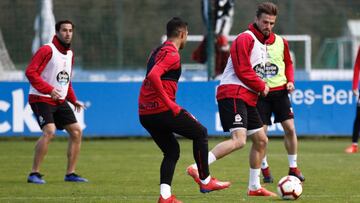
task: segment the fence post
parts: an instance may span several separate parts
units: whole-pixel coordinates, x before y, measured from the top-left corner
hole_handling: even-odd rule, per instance
[[[207,69],[208,81],[209,81],[213,78],[214,62],[214,27],[213,29],[214,23],[214,15],[213,0],[206,0],[207,2],[207,13],[208,17],[207,24],[207,41],[206,45],[207,63]]]

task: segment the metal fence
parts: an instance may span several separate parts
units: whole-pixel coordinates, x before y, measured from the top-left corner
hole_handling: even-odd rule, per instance
[[[78,69],[91,70],[100,70],[109,69],[113,70],[136,69],[143,69],[148,55],[152,48],[158,45],[160,37],[164,34],[165,24],[171,16],[180,16],[188,21],[190,34],[201,35],[205,33],[205,27],[202,21],[200,1],[191,1],[125,0],[53,0],[53,9],[56,20],[69,19],[76,24],[73,46],[76,57],[76,65]],[[348,19],[360,19],[360,1],[356,0],[343,1],[329,0],[289,0],[285,1],[273,0],[280,7],[275,32],[282,35],[310,35],[312,40],[312,59],[316,58],[320,49],[326,38],[334,38],[342,36]],[[18,70],[24,70],[31,57],[31,46],[34,35],[34,22],[38,9],[37,5],[38,1],[2,0],[0,4],[0,27],[9,53]],[[230,34],[235,35],[246,29],[248,24],[253,21],[257,3],[263,1],[243,0],[235,2],[234,23]],[[183,50],[184,62],[193,63],[189,57],[195,46],[191,45]],[[299,52],[304,52],[304,45],[289,45]],[[300,58],[299,63],[305,60]]]

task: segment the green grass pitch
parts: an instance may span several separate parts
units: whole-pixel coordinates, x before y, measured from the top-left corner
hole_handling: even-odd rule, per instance
[[[35,142],[18,139],[9,140],[0,140],[0,202],[132,202],[144,203],[157,201],[159,194],[159,168],[162,155],[151,139],[125,139],[87,140],[83,142],[82,149],[77,169],[78,173],[89,179],[90,183],[67,183],[63,181],[66,164],[66,152],[67,142],[62,139],[53,141],[50,145],[48,154],[42,166],[42,172],[47,183],[43,185],[26,184],[26,178],[31,167]],[[303,188],[303,194],[296,202],[360,202],[360,154],[345,154],[343,150],[350,143],[350,139],[300,139],[298,163],[306,179]],[[201,194],[198,187],[185,172],[186,167],[193,162],[191,144],[190,140],[180,139],[181,155],[174,175],[172,191],[182,202],[215,202],[281,202],[280,198],[246,197],[249,167],[248,159],[250,140],[246,147],[216,162],[210,167],[212,175],[222,180],[228,180],[232,182],[232,186],[228,189],[223,191],[217,191],[207,194]],[[287,158],[282,139],[270,139],[268,150],[268,159],[276,182],[288,172]],[[222,138],[209,138],[209,149],[217,144]],[[276,191],[276,183],[265,185],[269,190]]]

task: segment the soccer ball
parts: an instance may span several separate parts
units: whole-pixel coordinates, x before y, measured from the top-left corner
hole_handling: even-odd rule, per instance
[[[300,180],[297,177],[288,175],[280,179],[277,186],[277,191],[279,195],[282,199],[291,200],[295,200],[300,197],[300,196],[302,193],[302,184]]]

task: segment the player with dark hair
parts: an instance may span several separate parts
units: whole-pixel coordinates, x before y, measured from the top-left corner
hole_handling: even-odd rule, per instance
[[[72,103],[78,113],[85,106],[77,100],[71,82],[71,78],[74,59],[74,54],[70,48],[73,35],[73,31],[74,27],[71,21],[66,20],[57,22],[55,27],[56,33],[51,43],[45,45],[39,48],[32,58],[26,70],[26,76],[30,83],[29,102],[38,122],[43,134],[39,139],[35,147],[35,152],[32,170],[27,179],[29,183],[41,184],[45,183],[40,172],[40,165],[47,154],[49,142],[55,137],[56,129],[62,130],[65,129],[69,134],[69,142],[67,154],[68,160],[66,174],[64,180],[72,182],[87,182],[88,180],[79,176],[75,172],[76,165],[81,146],[82,130],[76,119],[73,111],[67,102],[68,101]]]
[[[356,112],[356,116],[353,125],[352,140],[352,144],[345,149],[345,152],[348,153],[357,153],[358,151],[358,143],[360,128],[360,106],[359,87],[359,83],[360,63],[360,47],[359,47],[357,55],[354,66],[353,74],[353,78],[352,85],[353,94],[358,97],[357,102]]]
[[[218,87],[216,96],[218,103],[219,112],[222,126],[225,132],[230,132],[232,138],[222,142],[217,145],[210,151],[208,160],[210,164],[241,148],[246,144],[247,136],[252,140],[252,144],[249,157],[250,167],[248,190],[248,196],[276,196],[276,194],[267,190],[260,185],[261,162],[265,155],[266,147],[268,139],[265,133],[259,113],[256,107],[258,95],[267,96],[269,89],[268,85],[256,74],[255,69],[260,66],[263,66],[267,61],[266,47],[268,40],[268,36],[274,25],[277,13],[277,9],[275,5],[270,3],[263,3],[258,6],[257,15],[253,24],[250,24],[248,30],[239,34],[231,46],[230,51],[230,56]],[[196,179],[198,175],[197,169],[195,165],[191,165],[187,169],[188,174]],[[261,26],[262,31],[258,30]]]
[[[65,24],[69,24],[71,25],[73,30],[75,29],[75,25],[69,20],[60,20],[62,21],[58,21],[55,25],[55,31],[58,32],[60,31],[62,25]]]
[[[159,203],[168,202],[181,202],[173,195],[171,195],[171,185],[176,164],[179,158],[180,152],[180,148],[174,133],[178,134],[187,138],[193,140],[193,155],[199,170],[199,178],[195,181],[199,184],[201,193],[206,193],[211,191],[224,189],[230,186],[230,182],[221,182],[210,176],[208,164],[208,140],[207,129],[188,112],[179,106],[175,101],[178,81],[181,74],[181,69],[180,56],[178,50],[183,49],[187,39],[188,32],[187,23],[176,17],[170,20],[167,24],[167,40],[163,44],[152,51],[147,63],[147,71],[146,76],[142,84],[139,97],[139,116],[141,124],[150,134],[154,141],[163,153],[163,158],[160,169],[160,192]]]

